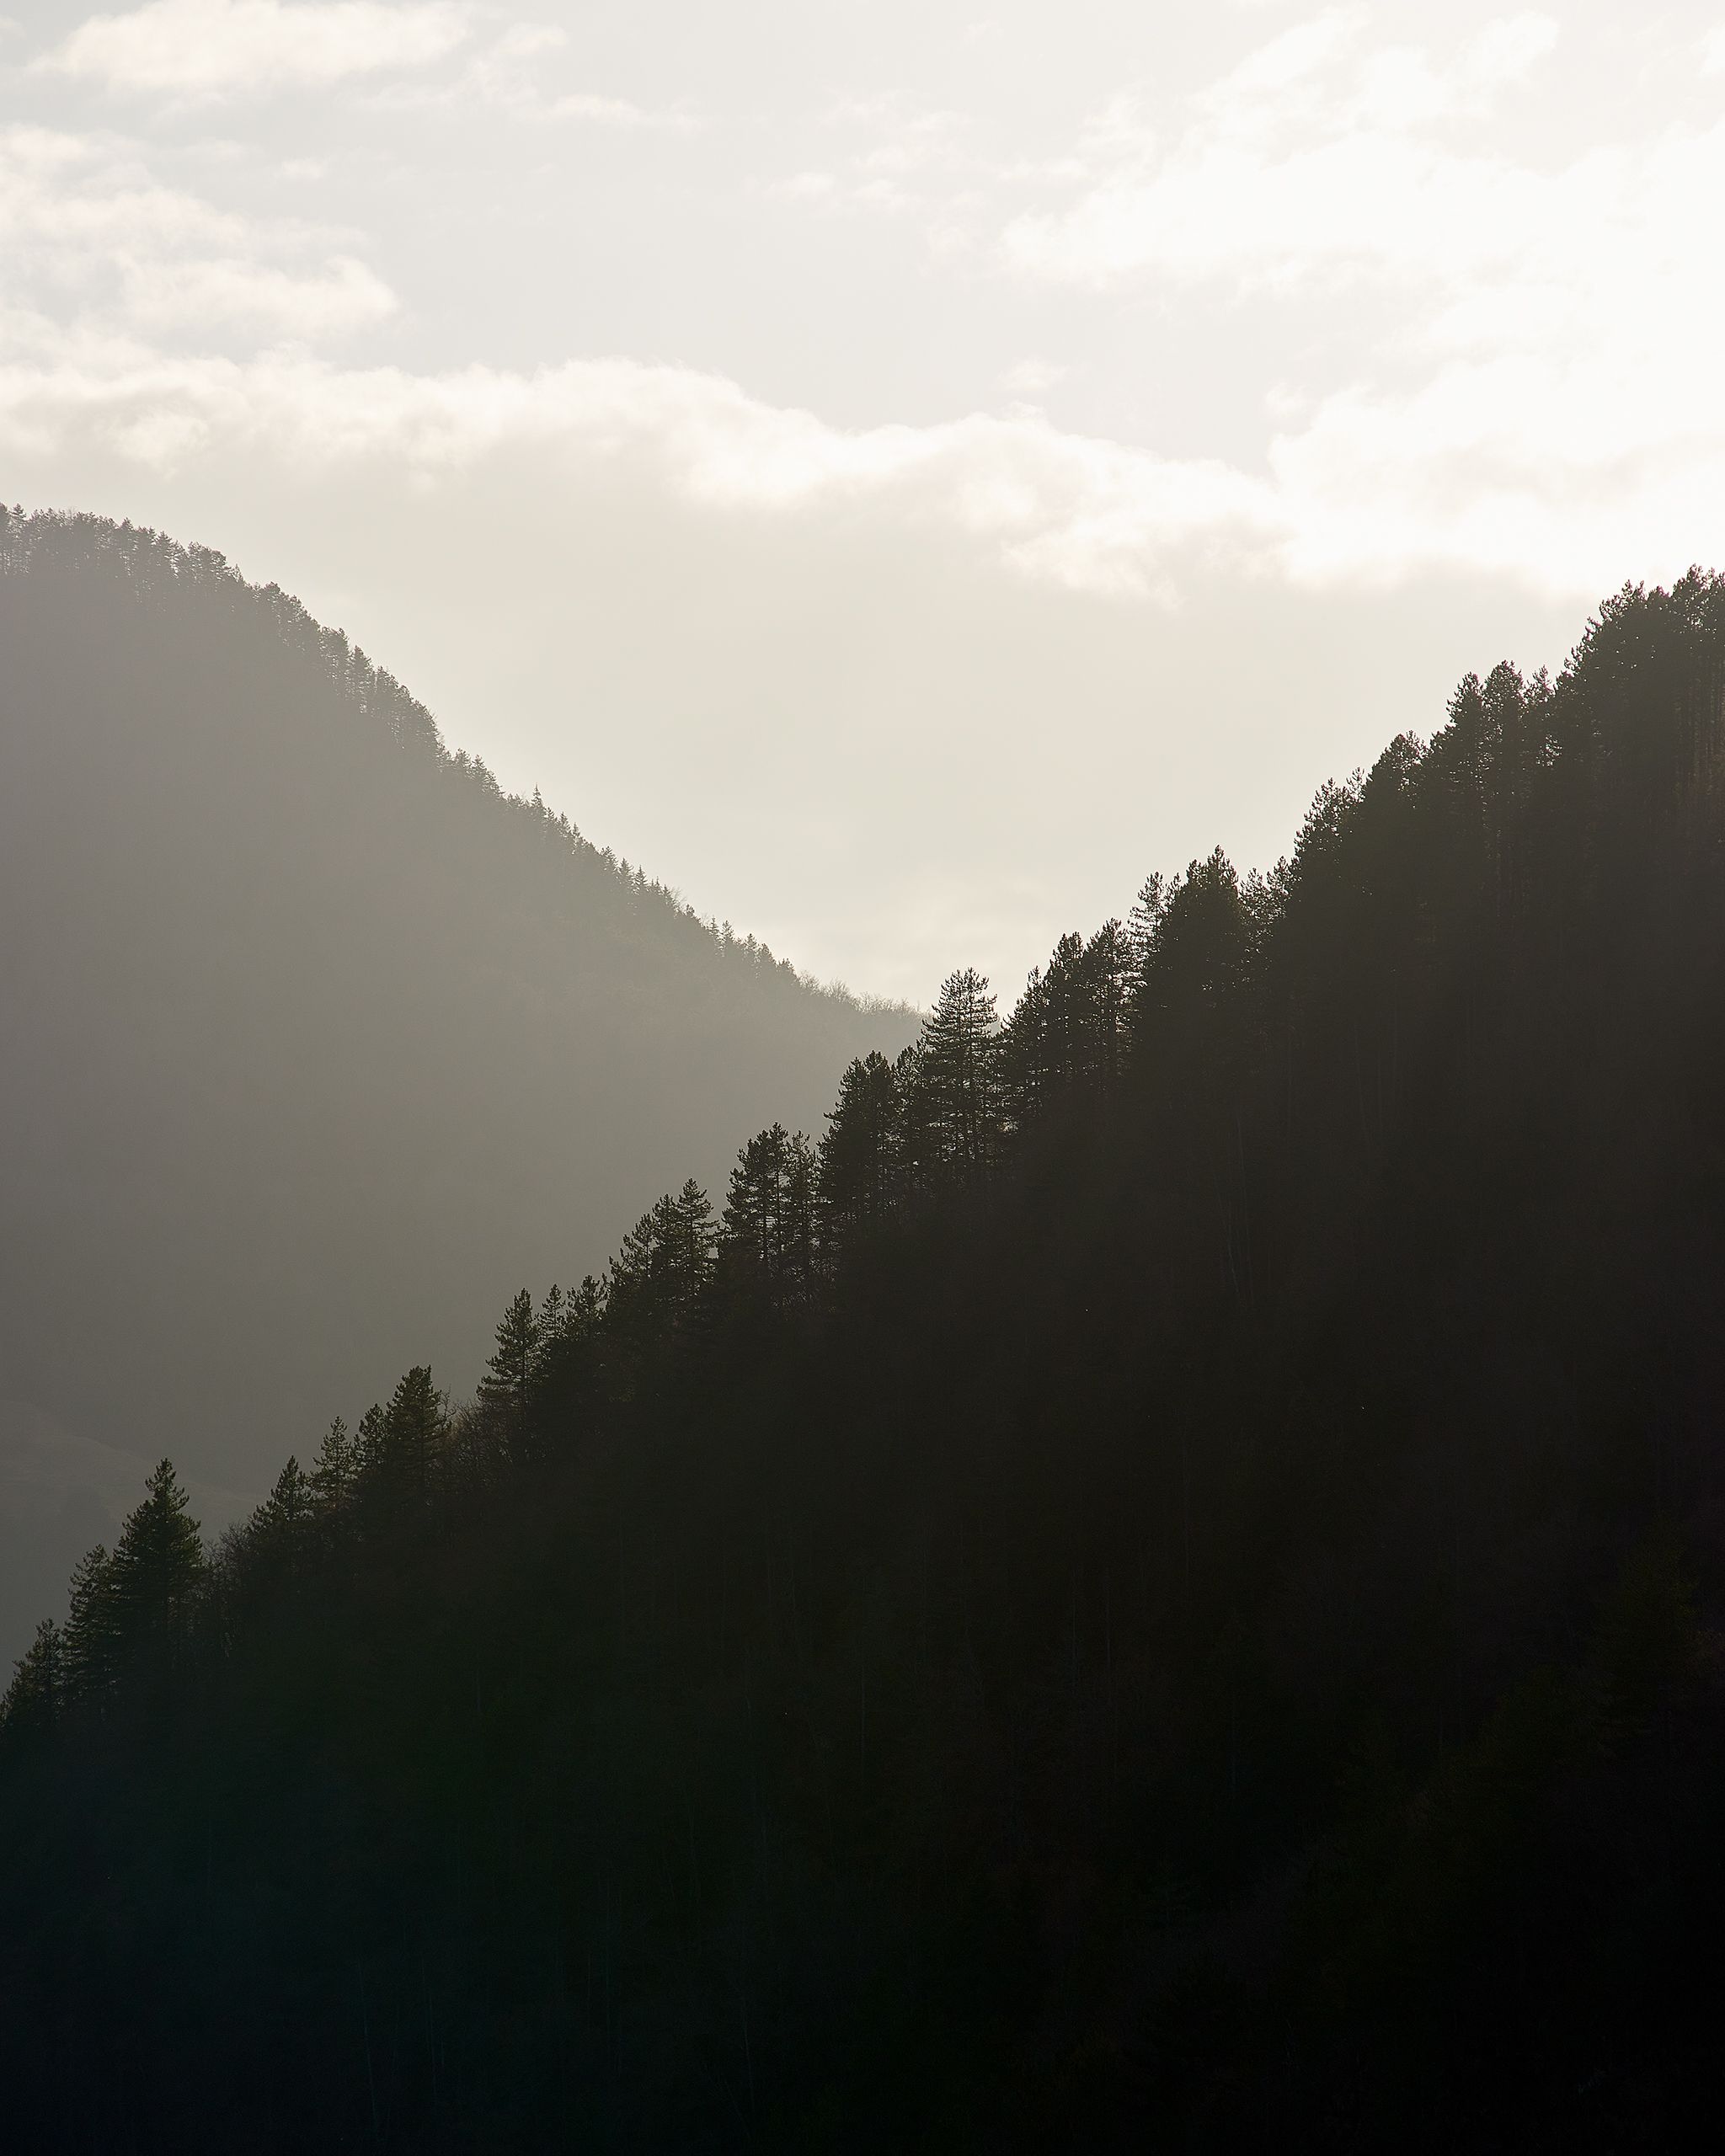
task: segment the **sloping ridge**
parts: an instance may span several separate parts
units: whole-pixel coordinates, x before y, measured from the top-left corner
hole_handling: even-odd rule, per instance
[[[810,984],[761,947],[720,931],[540,804],[505,795],[483,766],[446,749],[430,713],[389,675],[276,588],[248,584],[219,555],[96,517],[0,514],[0,1393],[31,1438],[35,1513],[8,1526],[57,1575],[65,1558],[40,1465],[40,1428],[147,1460],[168,1449],[206,1484],[249,1492],[288,1449],[310,1449],[331,1413],[358,1412],[410,1360],[470,1383],[501,1297],[598,1266],[649,1193],[694,1172],[718,1179],[741,1137],[771,1118],[814,1126],[849,1056],[908,1038],[913,1020]],[[18,1582],[19,1622],[43,1599],[35,1577]],[[89,1539],[92,1509],[69,1495],[78,1544]]]

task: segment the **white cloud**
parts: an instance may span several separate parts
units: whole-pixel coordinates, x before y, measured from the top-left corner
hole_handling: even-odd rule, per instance
[[[1024,277],[1094,288],[1210,286],[1236,296],[1343,303],[1350,291],[1373,302],[1372,333],[1349,338],[1344,377],[1274,395],[1263,478],[1279,569],[1296,580],[1397,579],[1428,566],[1455,565],[1578,594],[1725,552],[1725,436],[1712,360],[1725,329],[1725,303],[1706,268],[1716,253],[1712,205],[1725,193],[1725,125],[1681,125],[1543,163],[1515,154],[1513,131],[1478,136],[1479,115],[1551,49],[1556,30],[1546,17],[1515,16],[1488,27],[1440,71],[1423,53],[1371,48],[1359,16],[1330,13],[1274,40],[1198,104],[1195,124],[1164,147],[1118,101],[1084,144],[1090,183],[1067,212],[1022,217],[1005,232],[1003,258]]]
[[[381,278],[344,249],[323,253],[325,237],[291,221],[259,225],[220,210],[195,195],[158,184],[126,146],[43,129],[0,130],[0,273],[14,307],[46,321],[72,312],[109,339],[184,328],[218,344],[226,330],[310,344],[372,326],[396,311],[396,298]]]
[[[497,41],[494,51],[506,59],[518,60],[536,57],[544,53],[565,48],[569,43],[569,33],[558,25],[543,23],[521,23],[509,27]]]
[[[1430,568],[1500,570],[1545,590],[1594,593],[1637,566],[1656,572],[1719,548],[1725,488],[1725,436],[1678,458],[1651,425],[1640,436],[1590,437],[1594,405],[1536,371],[1460,369],[1403,400],[1339,396],[1272,444],[1268,469],[1255,475],[1213,459],[1178,458],[1058,430],[1029,410],[921,427],[835,428],[805,411],[764,404],[717,376],[622,360],[583,361],[526,375],[479,366],[430,376],[391,368],[352,370],[276,355],[245,361],[169,358],[126,341],[50,349],[42,335],[0,368],[0,446],[68,454],[93,442],[155,469],[239,456],[265,458],[301,475],[368,465],[411,473],[434,492],[444,478],[521,454],[579,484],[583,473],[627,467],[642,483],[710,510],[748,518],[857,517],[962,535],[1023,575],[1079,591],[1176,600],[1187,579],[1206,568],[1311,584],[1392,581]]]
[[[1068,366],[1038,357],[1028,357],[1007,368],[1000,377],[1000,387],[1010,396],[1028,398],[1036,398],[1065,378],[1071,371]]]
[[[488,755],[539,727],[525,783],[554,774],[585,820],[775,933],[856,836],[844,941],[791,948],[920,991],[976,938],[1004,906],[1035,949],[1053,917],[1099,918],[1160,851],[1210,843],[1275,758],[1295,792],[1396,723],[1427,723],[1461,666],[1530,647],[1522,625],[1560,591],[1564,632],[1603,589],[1725,555],[1725,431],[1710,370],[1720,342],[1710,206],[1725,188],[1725,136],[1693,15],[1678,59],[1580,9],[1544,15],[1354,7],[1079,22],[1057,54],[1015,20],[972,67],[900,24],[867,53],[745,18],[670,51],[654,26],[516,24],[507,0],[417,8],[81,0],[53,33],[104,7],[18,88],[45,116],[107,87],[149,93],[147,140],[0,131],[0,462],[15,493],[157,520],[284,578],[402,669]],[[1100,823],[1115,819],[1114,867],[1007,900],[1028,820],[1045,834],[1050,802],[1065,801],[1066,865],[1101,862]],[[319,100],[208,123],[210,97],[286,83],[350,86]],[[391,365],[359,365],[323,343],[384,326]],[[596,337],[692,364],[590,357]],[[900,88],[835,109],[833,82]],[[1384,663],[1365,664],[1353,630],[1375,620]],[[879,216],[864,246],[829,220]],[[1218,731],[1234,668],[1237,725]],[[1050,743],[1087,726],[1090,754]]]
[[[124,274],[125,312],[139,328],[155,328],[190,324],[204,329],[235,326],[271,338],[315,344],[374,326],[396,312],[398,303],[390,288],[364,264],[348,256],[336,256],[318,270],[300,274],[241,259],[206,259],[179,262],[127,264]]]
[[[451,111],[477,104],[494,109],[515,120],[537,124],[571,121],[620,131],[687,132],[700,124],[685,104],[660,108],[590,88],[559,92],[547,82],[542,60],[569,45],[569,34],[556,25],[529,23],[515,24],[471,56],[459,70],[440,79],[392,84],[371,94],[371,104],[395,112]]]
[[[689,115],[673,110],[656,110],[644,108],[628,99],[589,93],[569,93],[550,99],[544,109],[549,119],[586,121],[606,126],[629,129],[655,128],[681,131],[694,125]]]
[[[416,472],[425,483],[515,451],[559,460],[573,478],[585,467],[626,462],[681,498],[729,513],[780,517],[866,508],[968,534],[1027,574],[1083,589],[1123,592],[1169,589],[1170,557],[1226,547],[1260,554],[1279,542],[1282,517],[1268,490],[1218,464],[1167,460],[1121,446],[1060,434],[1032,414],[1002,419],[978,414],[943,425],[840,430],[804,411],[766,405],[716,376],[622,360],[582,361],[527,375],[478,367],[431,376],[392,369],[350,370],[277,355],[243,361],[171,358],[120,340],[108,351],[88,340],[45,360],[41,351],[0,364],[0,445],[71,449],[93,439],[150,467],[241,452],[280,459],[301,472],[371,460]]]
[[[128,146],[24,128],[0,136],[0,265],[13,314],[0,328],[0,435],[13,445],[100,441],[143,467],[176,468],[241,452],[315,471],[333,462],[394,462],[424,483],[525,451],[571,475],[623,462],[678,499],[745,518],[849,515],[959,534],[1027,577],[1085,591],[1174,598],[1204,566],[1300,584],[1395,582],[1433,568],[1489,569],[1543,588],[1581,592],[1725,549],[1725,440],[1710,369],[1725,309],[1695,266],[1711,259],[1710,205],[1725,190],[1725,127],[1665,134],[1541,168],[1480,144],[1477,112],[1551,48],[1546,18],[1506,17],[1436,66],[1423,51],[1372,45],[1359,16],[1334,11],[1272,40],[1195,104],[1185,132],[1160,140],[1136,94],[1124,90],[1081,131],[1072,158],[1088,189],[1066,216],[1022,221],[1007,236],[1022,270],[1056,281],[1195,283],[1273,294],[1364,285],[1388,297],[1370,344],[1349,346],[1349,378],[1287,386],[1257,454],[1186,455],[1055,428],[1032,406],[1060,370],[1026,359],[980,388],[1023,403],[924,426],[833,427],[809,410],[763,403],[717,374],[608,358],[525,371],[343,367],[272,352],[375,328],[398,307],[350,236],[243,219],[155,180]],[[863,189],[889,196],[916,162],[879,158],[882,142],[950,145],[952,115],[889,99],[839,109],[830,124],[859,131]],[[836,205],[858,200],[857,159],[760,190]],[[569,98],[570,111],[629,126],[649,117],[625,100]],[[537,34],[487,48],[473,64],[519,65],[549,43]]]
[[[1081,135],[1075,162],[1091,182],[1071,209],[1029,213],[1010,222],[1001,240],[1005,264],[1027,276],[1105,287],[1155,275],[1284,288],[1314,278],[1450,279],[1503,265],[1542,237],[1563,231],[1577,205],[1538,175],[1497,152],[1453,142],[1450,127],[1482,117],[1493,99],[1552,49],[1557,30],[1548,17],[1525,13],[1491,24],[1441,71],[1420,48],[1362,46],[1365,17],[1334,10],[1274,38],[1194,103],[1195,124],[1160,155],[1129,93],[1114,99]]]
[[[152,0],[129,13],[94,15],[35,64],[40,67],[93,79],[119,90],[194,97],[292,86],[327,85],[351,76],[425,67],[448,56],[469,35],[472,11],[455,0],[411,0],[409,4],[386,5],[380,0]]]
[[[161,250],[211,245],[232,247],[242,235],[243,223],[193,195],[158,184],[124,147],[46,128],[21,126],[0,130],[0,254],[13,284],[33,270],[45,271],[62,285],[79,280],[93,261],[109,261],[119,250]]]
[[[1556,19],[1541,13],[1527,11],[1492,24],[1467,47],[1463,65],[1482,88],[1494,88],[1520,79],[1557,46],[1561,31]]]
[[[768,196],[789,200],[818,200],[831,196],[836,185],[834,175],[828,172],[810,169],[803,171],[784,179],[765,183],[761,191]]]

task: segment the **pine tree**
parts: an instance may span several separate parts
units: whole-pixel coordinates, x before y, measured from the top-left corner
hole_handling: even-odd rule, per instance
[[[296,1457],[290,1456],[267,1498],[253,1516],[248,1538],[252,1553],[272,1577],[297,1580],[308,1570],[312,1535],[317,1524],[317,1492],[312,1478],[301,1470]]]
[[[566,1299],[561,1329],[561,1340],[572,1344],[587,1342],[597,1332],[604,1319],[607,1294],[606,1283],[590,1274],[585,1277],[579,1289],[571,1292]]]
[[[716,1238],[710,1202],[702,1187],[692,1178],[686,1180],[674,1200],[671,1233],[670,1241],[670,1267],[686,1307],[692,1306],[699,1296],[710,1271]]]
[[[104,1546],[98,1543],[75,1566],[70,1583],[68,1616],[62,1639],[64,1672],[68,1694],[74,1699],[99,1700],[104,1697],[114,1682],[119,1665],[120,1641],[115,1593],[115,1561]]]
[[[164,1459],[147,1481],[145,1498],[126,1519],[113,1560],[112,1593],[120,1637],[128,1650],[147,1646],[177,1650],[189,1630],[195,1601],[204,1580],[205,1560],[198,1523],[188,1516],[189,1496],[179,1482],[171,1462]]]
[[[327,1544],[338,1539],[354,1496],[359,1470],[359,1451],[341,1417],[334,1418],[321,1445],[310,1476],[312,1497],[316,1520]]]
[[[785,1282],[790,1294],[800,1297],[813,1292],[818,1245],[817,1210],[817,1166],[814,1149],[806,1134],[799,1131],[790,1140],[787,1163],[782,1235]]]
[[[354,1445],[356,1486],[360,1494],[375,1490],[387,1480],[389,1466],[389,1448],[387,1412],[381,1403],[374,1402],[360,1420],[355,1433]]]
[[[32,1644],[15,1665],[13,1676],[0,1704],[0,1736],[10,1742],[37,1737],[51,1729],[63,1708],[65,1692],[64,1652],[60,1630],[51,1619],[39,1623]]]
[[[1001,1108],[1011,1129],[1020,1132],[1032,1126],[1047,1107],[1049,1093],[1048,1049],[1048,995],[1041,968],[1033,967],[1017,1006],[1001,1032],[998,1055]]]
[[[534,1372],[536,1382],[542,1379],[553,1360],[570,1321],[573,1299],[554,1281],[542,1301],[537,1318],[537,1338]]]
[[[687,1326],[697,1312],[710,1275],[715,1242],[710,1201],[692,1178],[675,1195],[668,1193],[631,1230],[611,1267],[606,1289],[612,1326],[638,1345]]]
[[[382,1443],[385,1478],[394,1492],[420,1509],[429,1502],[437,1459],[447,1425],[446,1397],[434,1386],[430,1366],[415,1366],[403,1374],[383,1417]]]
[[[1213,1011],[1240,977],[1246,955],[1248,931],[1237,874],[1220,847],[1207,859],[1192,861],[1184,876],[1170,879],[1146,947],[1145,985],[1139,1000],[1141,1015],[1180,1004]]]
[[[921,1082],[925,1060],[926,1025],[923,1034],[901,1051],[892,1067],[898,1105],[898,1143],[899,1190],[905,1196],[921,1195],[936,1182],[939,1167],[938,1134],[934,1124],[932,1093]]]
[[[577,1289],[558,1294],[555,1304],[548,1298],[540,1312],[540,1342],[534,1380],[543,1426],[569,1431],[582,1429],[604,1392],[609,1294],[606,1283],[588,1274]]]
[[[622,1333],[644,1337],[652,1332],[658,1313],[660,1234],[669,1222],[673,1201],[668,1193],[625,1235],[621,1246],[610,1262],[606,1282],[606,1297],[613,1328]]]
[[[935,1180],[973,1176],[993,1163],[998,1153],[999,1123],[996,1004],[985,979],[968,967],[949,976],[922,1031],[911,1088],[910,1124],[916,1140],[924,1173]]]
[[[1044,978],[1046,1014],[1044,1034],[1044,1065],[1047,1091],[1051,1098],[1063,1095],[1084,1081],[1090,1071],[1094,1028],[1082,939],[1077,933],[1068,933],[1057,942]]]
[[[1124,1072],[1130,1035],[1132,1001],[1141,962],[1128,931],[1117,919],[1111,919],[1103,924],[1085,947],[1082,963],[1087,985],[1092,1037],[1092,1076],[1099,1091],[1110,1095],[1117,1091]]]
[[[1124,937],[1133,956],[1135,972],[1140,974],[1150,953],[1170,895],[1170,881],[1159,872],[1148,876],[1140,890],[1124,930]]]
[[[877,1051],[852,1061],[841,1076],[838,1096],[819,1145],[816,1182],[820,1242],[829,1259],[852,1237],[883,1219],[895,1199],[901,1172],[902,1107],[895,1069]]]
[[[592,1343],[604,1329],[606,1306],[610,1299],[610,1281],[595,1281],[590,1271],[579,1287],[571,1287],[556,1305],[556,1322],[547,1321],[547,1304],[539,1308],[539,1358],[535,1372],[535,1382],[544,1382],[567,1357]]]
[[[494,1330],[495,1346],[478,1387],[479,1399],[500,1425],[507,1448],[518,1454],[525,1449],[532,1396],[539,1373],[544,1334],[530,1293],[523,1288],[511,1300]]]
[[[805,1295],[813,1283],[814,1257],[814,1156],[805,1135],[792,1135],[777,1123],[741,1148],[732,1176],[719,1240],[725,1261],[737,1277],[758,1282],[777,1304]]]

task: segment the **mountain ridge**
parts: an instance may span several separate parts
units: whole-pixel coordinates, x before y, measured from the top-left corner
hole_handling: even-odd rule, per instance
[[[0,514],[0,908],[13,927],[0,959],[6,1141],[0,1147],[0,1389],[85,1440],[149,1459],[170,1448],[211,1487],[262,1488],[283,1446],[309,1442],[334,1400],[386,1389],[394,1364],[429,1348],[442,1369],[478,1372],[485,1333],[471,1315],[530,1272],[566,1278],[600,1265],[649,1187],[695,1163],[716,1179],[741,1132],[766,1116],[812,1121],[849,1055],[909,1036],[912,1015],[810,982],[760,944],[716,926],[542,804],[505,793],[483,764],[446,747],[430,712],[396,680],[278,588],[247,583],[217,552],[91,516]],[[35,1583],[40,1507],[26,1530],[0,1522]]]
[[[569,2138],[625,2149],[1482,2148],[1654,2149],[1699,2141],[1716,2110],[1725,1744],[1725,579],[1607,600],[1557,680],[1502,665],[1462,680],[1430,741],[1397,737],[1366,773],[1321,787],[1284,860],[1242,878],[1220,851],[1146,884],[1132,921],[1062,938],[1003,1023],[975,972],[955,972],[911,1049],[848,1065],[818,1151],[774,1125],[743,1146],[718,1208],[686,1177],[577,1294],[508,1303],[477,1400],[451,1414],[422,1361],[207,1552],[168,1463],[16,1672],[1,1730],[0,1919],[0,2026],[18,2045],[3,2098],[40,2147],[538,2148]]]

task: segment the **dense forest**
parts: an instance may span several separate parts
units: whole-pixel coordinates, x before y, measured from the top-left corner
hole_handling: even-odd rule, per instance
[[[1725,1493],[1718,1317],[1725,1292],[1725,582],[1699,575],[1606,603],[1560,676],[1468,678],[1429,744],[1398,738],[1366,774],[1324,787],[1275,871],[1242,878],[1220,853],[1146,884],[1130,920],[1062,940],[1002,1022],[985,981],[959,972],[908,1049],[857,1057],[813,1141],[776,1123],[742,1147],[724,1190],[683,1181],[644,1214],[601,1276],[521,1293],[503,1309],[478,1396],[454,1405],[421,1359],[379,1404],[312,1431],[250,1519],[206,1544],[165,1460],[109,1550],[93,1549],[13,1678],[0,1732],[0,2100],[13,2146],[71,2149],[719,2150],[1669,2148],[1700,2137],[1711,2109],[1725,1930]]]
[[[224,1519],[265,1492],[281,1457],[328,1401],[376,1390],[411,1359],[474,1371],[488,1348],[488,1310],[519,1274],[579,1273],[598,1264],[647,1189],[680,1172],[720,1175],[741,1130],[761,1121],[815,1122],[845,1062],[878,1039],[902,1047],[916,1021],[817,987],[756,942],[711,922],[542,804],[505,795],[483,766],[445,748],[429,712],[361,652],[278,590],[248,584],[219,555],[102,519],[0,511],[0,1646],[8,1662],[79,1549],[111,1535],[140,1473],[166,1449]]]

